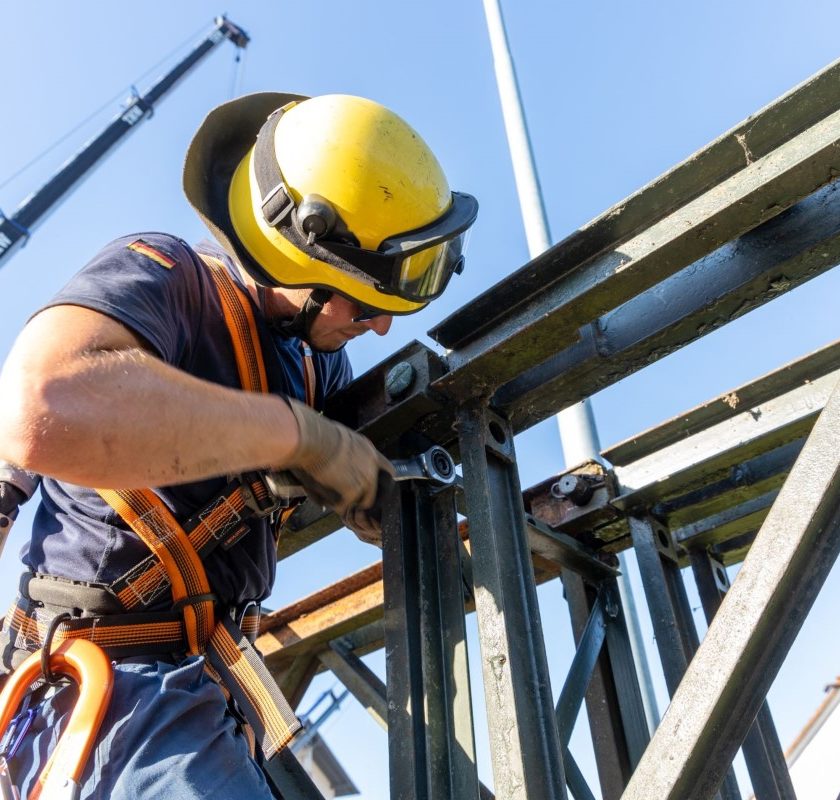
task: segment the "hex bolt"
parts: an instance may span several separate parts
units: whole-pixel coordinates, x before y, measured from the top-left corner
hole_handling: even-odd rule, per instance
[[[385,380],[385,389],[389,398],[393,400],[400,398],[410,389],[414,382],[416,375],[414,367],[409,362],[398,362],[387,374]]]
[[[568,498],[576,505],[581,506],[586,505],[593,496],[594,490],[588,481],[582,476],[572,474],[568,474],[563,476],[555,483],[551,487],[551,492],[552,496],[558,499]]]

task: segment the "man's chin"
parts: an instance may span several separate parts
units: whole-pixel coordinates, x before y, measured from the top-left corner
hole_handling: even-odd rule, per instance
[[[355,337],[342,336],[321,337],[309,342],[310,347],[315,351],[328,353],[332,352],[336,352],[342,349],[350,339]]]

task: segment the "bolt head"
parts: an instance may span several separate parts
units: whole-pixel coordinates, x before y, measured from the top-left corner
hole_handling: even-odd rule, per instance
[[[387,395],[392,399],[396,399],[402,396],[410,389],[414,382],[416,375],[414,367],[409,362],[398,362],[387,374],[385,380],[385,387]]]

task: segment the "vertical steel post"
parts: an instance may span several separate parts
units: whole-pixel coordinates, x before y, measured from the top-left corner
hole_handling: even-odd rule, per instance
[[[512,56],[499,0],[483,0],[499,96],[529,254],[532,259],[544,252],[551,246],[550,230]],[[591,401],[587,398],[559,412],[556,417],[566,466],[570,467],[590,458],[600,460],[600,444]],[[650,674],[643,641],[639,639],[633,643],[633,650],[641,675]],[[649,716],[657,717],[656,703],[651,684],[643,682],[646,706],[651,710]],[[639,626],[635,614],[635,604],[630,604],[626,612],[631,616],[630,635],[635,636]],[[632,598],[632,588],[623,574],[618,578],[624,595]]]
[[[628,520],[648,605],[669,695],[673,697],[699,645],[699,640],[684,586],[673,537],[665,525],[652,517],[629,516]],[[726,773],[719,795],[722,800],[740,800],[741,796],[734,773],[730,767]]]
[[[675,547],[670,532],[664,524],[650,517],[631,517],[628,520],[642,580],[669,695],[675,692],[699,643],[680,571]]]
[[[472,554],[472,565],[496,797],[500,800],[566,800],[565,782],[533,572],[527,537],[512,434],[509,422],[479,403],[463,406],[458,413],[458,426]]]
[[[606,800],[617,800],[621,795],[649,740],[649,736],[641,694],[618,591],[613,581],[602,583],[599,606],[599,590],[570,570],[565,570],[562,577],[566,599],[569,606],[576,645],[581,646],[586,627],[592,624],[593,616],[600,607],[604,626],[604,646],[595,664],[585,697],[602,796]]]
[[[766,701],[761,706],[755,721],[744,739],[742,749],[756,800],[796,800],[796,796],[769,706]],[[729,582],[724,565],[713,557],[703,548],[694,548],[689,551],[691,565],[707,621],[710,625],[729,587]]]
[[[466,632],[454,488],[437,491],[412,483],[394,486],[387,499],[383,530],[384,626],[386,660],[391,800],[459,800],[480,797],[476,766],[466,644]]]

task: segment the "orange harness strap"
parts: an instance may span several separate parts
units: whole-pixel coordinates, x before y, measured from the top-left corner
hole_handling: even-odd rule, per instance
[[[312,353],[311,349],[307,343],[301,340],[301,348],[303,364],[303,371],[305,395],[306,404],[313,409],[315,405],[316,381],[316,375]]]
[[[162,500],[151,490],[119,490],[97,489],[101,497],[111,506],[161,562],[169,580],[176,608],[181,605],[190,654],[196,655],[202,652],[215,626],[214,601],[202,562],[186,534]]]
[[[300,724],[248,640],[225,614],[215,619],[215,603],[197,547],[201,532],[193,542],[161,499],[151,489],[133,490],[98,489],[99,494],[121,517],[149,548],[162,565],[170,584],[175,608],[181,610],[190,652],[194,654],[205,653],[214,670],[239,703],[259,737],[265,757],[269,759],[289,741]],[[202,254],[201,259],[208,268],[216,286],[233,347],[242,389],[248,391],[267,392],[268,384],[253,313],[246,295],[235,283],[220,260]],[[307,380],[307,400],[311,392],[314,400],[314,384]]]
[[[247,391],[268,392],[267,378],[255,321],[251,307],[243,292],[230,277],[224,264],[219,260],[211,256],[200,254],[200,258],[208,268],[215,283],[227,326],[230,333],[242,388]]]

